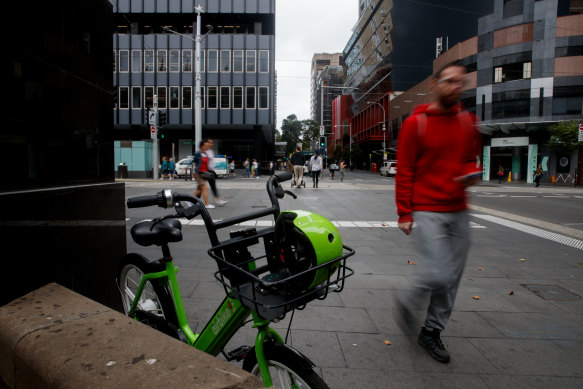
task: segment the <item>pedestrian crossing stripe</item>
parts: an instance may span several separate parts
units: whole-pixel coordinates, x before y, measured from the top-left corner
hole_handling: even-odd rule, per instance
[[[394,221],[332,221],[332,224],[338,228],[398,228],[398,222]],[[266,220],[251,220],[236,224],[236,226],[247,227],[269,227],[274,225],[274,221]],[[179,219],[183,225],[194,226],[204,226],[204,221],[200,219],[197,219],[189,221],[186,219]],[[474,222],[470,222],[470,227],[478,229],[487,227],[484,226]]]

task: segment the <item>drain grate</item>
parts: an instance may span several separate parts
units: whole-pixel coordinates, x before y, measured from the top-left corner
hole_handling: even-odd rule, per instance
[[[546,300],[567,301],[572,301],[576,300],[581,299],[581,297],[557,285],[548,285],[526,284],[522,284],[523,288],[524,287],[538,296]]]

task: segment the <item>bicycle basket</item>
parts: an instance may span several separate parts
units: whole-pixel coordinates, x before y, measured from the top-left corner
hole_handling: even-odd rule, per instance
[[[302,308],[313,299],[325,299],[330,291],[339,292],[344,288],[344,279],[355,273],[346,266],[346,259],[354,254],[354,250],[346,246],[340,246],[340,251],[336,257],[313,261],[302,260],[295,264],[286,262],[285,256],[290,248],[286,248],[277,243],[280,235],[273,227],[262,231],[253,236],[229,240],[209,249],[208,253],[217,263],[219,269],[215,274],[215,278],[224,285],[226,294],[238,300],[246,307],[258,313],[260,317],[269,320],[283,317],[289,310]],[[232,248],[255,244],[258,237],[265,240],[266,255],[258,256],[242,256],[240,249],[236,259],[227,255],[234,252]],[[294,255],[287,258],[297,258],[297,253],[306,254],[307,247],[293,251]],[[267,257],[268,265],[256,267],[256,261]],[[296,219],[296,217],[288,216],[281,223]],[[318,253],[317,247],[313,252]],[[300,258],[307,257],[303,254]],[[291,240],[293,244],[298,242]]]

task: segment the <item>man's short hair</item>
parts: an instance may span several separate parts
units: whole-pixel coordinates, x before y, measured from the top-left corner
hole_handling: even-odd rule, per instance
[[[437,70],[433,75],[432,78],[435,80],[439,80],[443,71],[446,69],[450,67],[463,67],[465,72],[465,68],[462,64],[460,60],[454,60],[456,61],[449,62],[444,65]]]

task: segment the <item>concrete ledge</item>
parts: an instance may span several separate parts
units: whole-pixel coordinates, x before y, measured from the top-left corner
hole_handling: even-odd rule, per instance
[[[187,387],[243,389],[264,387],[258,378],[236,367],[193,348],[133,320],[120,313],[54,283],[50,283],[0,308],[0,387],[19,388],[61,388],[98,387],[102,388],[165,387]]]

